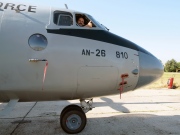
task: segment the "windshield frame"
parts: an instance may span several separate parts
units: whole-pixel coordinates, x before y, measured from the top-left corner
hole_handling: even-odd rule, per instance
[[[85,14],[96,26],[97,27],[101,28],[105,30],[105,28],[101,25],[102,24],[97,21],[95,20],[97,19],[93,19],[95,18],[88,14]]]

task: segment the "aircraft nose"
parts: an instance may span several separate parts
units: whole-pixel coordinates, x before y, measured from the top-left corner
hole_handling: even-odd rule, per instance
[[[164,72],[164,68],[160,60],[159,61],[156,57],[149,53],[150,54],[142,53],[144,52],[139,52],[139,78],[136,88],[139,88],[148,84],[155,81],[160,78],[163,74]]]

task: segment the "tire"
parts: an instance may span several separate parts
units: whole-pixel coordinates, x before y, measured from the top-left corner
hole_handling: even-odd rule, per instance
[[[83,112],[81,108],[72,106],[67,108],[63,111],[63,113],[62,114],[60,123],[63,130],[67,133],[71,134],[75,134],[80,132],[85,128],[86,124],[86,116],[84,112]]]
[[[83,111],[81,107],[77,105],[73,104],[74,105],[69,105],[65,107],[62,111],[60,115],[60,122],[62,118],[64,114],[64,112],[66,112],[67,110],[71,110],[76,109],[74,110],[80,109],[78,110]]]

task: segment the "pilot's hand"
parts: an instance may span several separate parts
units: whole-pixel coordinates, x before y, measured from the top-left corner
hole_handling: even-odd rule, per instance
[[[90,28],[92,28],[92,22],[90,21],[86,26]]]

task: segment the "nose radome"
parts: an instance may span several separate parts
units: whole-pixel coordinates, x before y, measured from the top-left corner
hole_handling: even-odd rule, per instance
[[[159,60],[154,56],[151,54],[147,54],[139,51],[139,78],[136,88],[139,88],[151,83],[155,81],[160,78],[163,74],[164,72],[164,68],[160,60]]]

